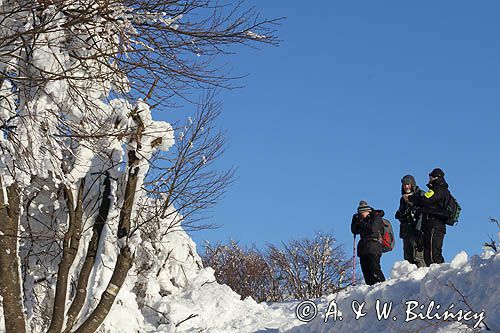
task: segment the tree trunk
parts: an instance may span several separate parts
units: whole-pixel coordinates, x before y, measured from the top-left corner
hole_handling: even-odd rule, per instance
[[[121,249],[110,281],[107,288],[103,293],[97,306],[89,316],[75,332],[82,333],[92,333],[96,331],[103,322],[110,310],[113,304],[115,299],[123,284],[130,268],[132,264],[133,258],[128,245],[124,245]],[[136,156],[136,151],[130,151],[128,155],[129,159],[129,165],[127,182],[125,188],[124,201],[120,211],[120,216],[118,226],[118,239],[127,237],[130,230],[130,222],[137,186],[139,170],[138,164],[139,160]],[[138,136],[142,134],[141,132],[143,128],[139,127]]]
[[[7,188],[8,203],[7,205],[4,195],[2,180],[0,176],[0,275],[0,292],[3,298],[3,310],[5,321],[5,328],[6,332],[26,333],[25,318],[23,310],[23,304],[21,282],[19,274],[18,249],[18,233],[20,204],[19,191],[16,185],[12,185]]]
[[[121,247],[113,273],[107,288],[103,293],[97,306],[82,324],[75,332],[82,333],[92,333],[96,331],[103,322],[108,314],[126,278],[133,261],[133,257],[127,244]],[[137,143],[136,149],[128,151],[128,175],[125,187],[124,199],[120,212],[117,235],[119,239],[129,236],[130,228],[131,216],[137,190],[140,158],[138,152],[142,149],[141,140],[145,127],[143,122],[136,107],[132,113],[132,118],[137,125],[134,141]],[[156,79],[146,97],[146,99],[150,97],[158,80]]]
[[[120,251],[114,271],[110,281],[106,289],[102,295],[98,305],[91,314],[79,328],[74,333],[92,333],[96,331],[105,319],[109,312],[113,304],[116,297],[124,282],[132,263],[133,258],[131,254],[128,246],[124,246]]]
[[[111,181],[108,173],[104,181],[104,189],[98,215],[93,227],[93,234],[86,253],[86,258],[79,274],[76,294],[68,311],[66,325],[65,333],[69,332],[73,327],[86,299],[88,281],[93,267],[94,267],[97,251],[101,238],[101,234],[108,215],[111,204],[110,193],[111,195]]]
[[[65,308],[69,275],[70,269],[78,252],[79,245],[82,229],[83,203],[83,197],[84,179],[82,179],[79,187],[76,208],[74,208],[74,200],[72,190],[64,188],[66,198],[69,220],[68,230],[65,234],[63,244],[63,252],[58,271],[55,297],[51,323],[47,333],[57,333],[61,332],[64,320]]]

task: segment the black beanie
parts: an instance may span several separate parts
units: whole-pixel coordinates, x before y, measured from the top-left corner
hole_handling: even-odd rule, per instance
[[[428,175],[434,177],[442,178],[446,175],[445,174],[440,168],[436,168]]]

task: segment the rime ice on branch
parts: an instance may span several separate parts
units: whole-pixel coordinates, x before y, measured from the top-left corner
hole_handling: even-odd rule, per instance
[[[185,265],[199,269],[199,260],[193,245],[179,226],[196,222],[196,213],[212,206],[224,191],[232,176],[232,172],[220,173],[210,169],[213,161],[223,152],[224,142],[222,134],[213,130],[213,122],[219,112],[211,94],[200,101],[194,122],[187,124],[182,139],[175,143],[173,126],[165,121],[154,120],[151,111],[154,107],[157,112],[172,105],[172,96],[182,96],[193,89],[228,85],[229,76],[212,66],[210,61],[231,44],[276,43],[271,27],[277,21],[261,19],[255,10],[244,10],[240,3],[232,7],[196,0],[106,1],[94,0],[12,1],[0,0],[0,180],[2,187],[0,198],[0,291],[2,296],[5,327],[8,332],[70,332],[94,332],[100,328],[120,331],[120,323],[105,321],[109,313],[125,313],[127,318],[138,318],[136,323],[127,322],[128,329],[155,329],[159,321],[148,322],[142,314],[157,307],[159,301],[148,288],[155,281],[161,281],[163,294],[176,289],[167,282],[183,285],[178,276]],[[170,245],[179,245],[183,250],[165,247],[173,230],[181,237]]]

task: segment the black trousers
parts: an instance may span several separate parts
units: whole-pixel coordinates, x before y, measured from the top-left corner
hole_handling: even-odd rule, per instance
[[[444,263],[444,258],[442,255],[442,250],[443,242],[445,234],[444,232],[435,228],[431,228],[424,231],[424,257],[425,263],[429,266],[434,263],[438,263],[439,264]]]
[[[416,235],[411,235],[403,240],[404,259],[420,268],[421,267],[425,267],[427,266],[424,260],[423,249],[423,238]]]
[[[360,263],[364,278],[367,285],[373,285],[376,283],[385,281],[384,275],[381,269],[380,262],[381,255],[373,255],[369,254],[360,256]]]

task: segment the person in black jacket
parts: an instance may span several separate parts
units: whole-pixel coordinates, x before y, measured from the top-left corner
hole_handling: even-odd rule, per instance
[[[422,209],[423,215],[424,249],[424,260],[428,266],[434,263],[444,263],[444,259],[442,255],[442,249],[444,237],[446,233],[446,226],[445,221],[446,217],[446,203],[449,196],[448,185],[444,178],[444,172],[439,168],[435,168],[429,175],[429,183],[427,184],[429,191],[422,196],[406,194],[403,196],[406,202],[414,204]]]
[[[358,213],[353,215],[351,226],[351,230],[354,235],[360,234],[361,238],[357,246],[357,251],[366,285],[372,285],[376,283],[386,281],[380,265],[380,260],[382,253],[382,247],[381,240],[384,230],[381,214],[375,214],[373,209],[368,205],[366,201],[360,201],[357,211]]]
[[[418,267],[425,267],[426,265],[424,260],[423,249],[422,215],[421,210],[415,205],[404,200],[403,195],[408,194],[414,194],[418,196],[424,196],[424,191],[417,186],[414,177],[411,175],[406,175],[401,179],[402,187],[401,186],[402,195],[399,207],[394,217],[400,221],[400,236],[403,240],[403,245],[404,259]]]

